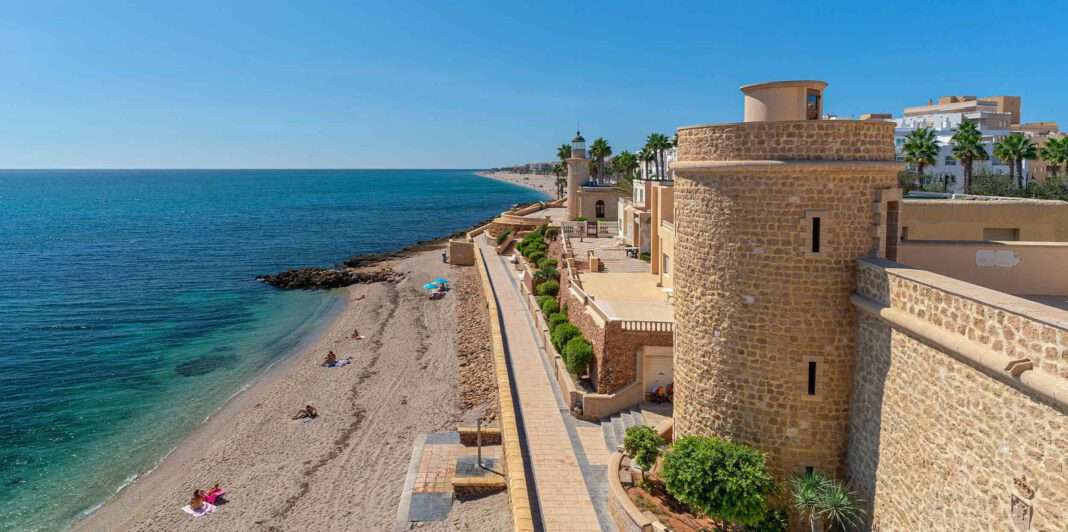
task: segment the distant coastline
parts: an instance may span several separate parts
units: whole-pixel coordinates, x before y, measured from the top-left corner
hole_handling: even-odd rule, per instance
[[[510,172],[488,171],[484,171],[474,172],[479,176],[506,182],[525,187],[545,194],[551,198],[555,197],[556,188],[555,184],[556,176],[539,174],[519,174]]]

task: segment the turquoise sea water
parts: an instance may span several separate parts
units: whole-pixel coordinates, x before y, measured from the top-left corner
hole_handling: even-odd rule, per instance
[[[392,250],[468,227],[514,203],[542,199],[538,192],[479,177],[468,171],[142,171],[0,171],[0,424],[0,530],[59,530],[156,464],[185,435],[258,374],[315,332],[338,307],[339,299],[333,292],[281,292],[255,281],[254,276],[293,267],[333,265],[355,254]]]

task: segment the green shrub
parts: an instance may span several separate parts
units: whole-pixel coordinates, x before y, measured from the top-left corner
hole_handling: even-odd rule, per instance
[[[564,346],[573,338],[581,335],[581,331],[573,324],[569,323],[565,323],[556,327],[552,332],[550,336],[551,342],[558,352],[563,356]]]
[[[574,375],[578,376],[583,374],[586,370],[593,355],[593,348],[589,341],[579,335],[568,340],[564,348],[563,357],[569,372]]]
[[[511,230],[507,230],[502,233],[496,237],[496,241],[497,245],[500,245],[504,243],[511,234]]]
[[[651,256],[649,252],[641,252],[639,255],[640,260],[647,262],[650,262],[651,258]]]
[[[538,295],[557,296],[559,291],[559,285],[558,281],[553,280],[549,280],[542,283],[538,286],[537,291]]]
[[[583,222],[588,220],[588,218],[584,216],[580,216],[576,217],[575,221],[583,221]]]
[[[558,303],[551,297],[543,303],[540,307],[544,315],[548,316],[552,314],[558,313],[560,310]]]
[[[787,511],[781,508],[776,508],[768,510],[763,519],[757,523],[752,525],[748,525],[743,528],[744,532],[787,532],[789,529],[789,519]]]
[[[624,449],[644,471],[649,471],[660,453],[660,447],[664,442],[654,429],[646,425],[636,425],[626,429],[624,441]]]
[[[661,474],[668,492],[677,500],[693,510],[713,518],[740,525],[751,525],[761,522],[768,509],[767,497],[775,493],[776,485],[767,469],[763,453],[747,446],[712,437],[687,436],[676,440],[671,450],[665,454]]]
[[[547,324],[549,328],[550,333],[555,330],[557,326],[565,323],[569,323],[567,315],[561,312],[560,312],[550,314],[547,320]]]
[[[556,268],[558,264],[558,260],[548,257],[546,257],[537,263],[537,267],[540,269],[552,268]]]
[[[535,297],[536,302],[538,307],[540,308],[544,305],[546,301],[551,300],[555,300],[555,298],[551,296],[548,296],[540,295]]]
[[[528,246],[527,250],[533,250],[527,256],[528,261],[532,264],[537,264],[537,262],[545,257],[543,250],[537,250],[534,248],[529,248]]]
[[[555,240],[559,234],[560,229],[557,227],[548,227],[544,232],[545,237],[551,240]]]
[[[559,272],[554,268],[545,268],[538,270],[535,274],[535,278],[538,282],[542,282],[551,280],[555,281],[559,279]]]

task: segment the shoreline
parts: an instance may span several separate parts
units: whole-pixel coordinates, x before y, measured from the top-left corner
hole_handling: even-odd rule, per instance
[[[423,242],[374,260],[375,265],[389,265],[407,274],[402,282],[360,284],[343,288],[338,307],[313,334],[249,381],[154,465],[69,525],[68,530],[166,530],[303,529],[389,528],[394,520],[414,435],[454,429],[463,416],[456,345],[457,325],[455,310],[457,295],[432,302],[419,287],[436,276],[457,277],[461,272],[439,260],[440,238],[435,243]],[[207,517],[193,518],[181,512],[193,488],[203,488],[217,482],[227,488],[229,502]],[[352,357],[352,363],[342,368],[321,368],[318,363],[329,348],[337,351],[339,358]],[[307,424],[289,419],[304,404],[314,404],[321,416]],[[357,341],[348,338],[355,327],[369,338]]]
[[[535,174],[521,174],[499,171],[491,171],[487,170],[474,172],[478,176],[514,184],[543,193],[547,196],[546,201],[554,199],[556,188],[555,182],[557,178],[553,175]]]

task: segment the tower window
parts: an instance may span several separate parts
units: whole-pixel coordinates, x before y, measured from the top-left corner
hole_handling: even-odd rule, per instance
[[[811,253],[820,253],[821,221],[821,217],[811,217]]]
[[[807,371],[808,369],[807,391],[808,395],[812,396],[816,394],[816,388],[817,362],[813,361],[809,361]]]

